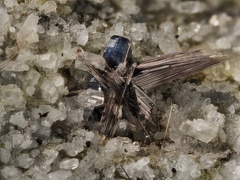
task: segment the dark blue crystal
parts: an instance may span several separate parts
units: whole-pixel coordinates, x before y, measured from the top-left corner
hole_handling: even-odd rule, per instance
[[[99,91],[101,89],[100,85],[96,80],[95,78],[92,78],[88,83],[87,87],[91,89]]]
[[[107,47],[103,53],[103,57],[104,57],[108,66],[114,69],[116,69],[119,65],[120,64],[124,62],[124,60],[128,54],[129,48],[129,40],[126,38],[119,36],[115,35],[110,38],[112,39],[110,39]]]

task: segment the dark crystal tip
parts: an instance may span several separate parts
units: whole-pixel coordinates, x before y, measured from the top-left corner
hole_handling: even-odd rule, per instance
[[[103,57],[104,57],[108,66],[114,69],[116,69],[119,65],[120,64],[124,62],[124,60],[128,54],[129,46],[129,40],[126,38],[119,36],[115,35],[111,37],[106,48],[103,53]]]

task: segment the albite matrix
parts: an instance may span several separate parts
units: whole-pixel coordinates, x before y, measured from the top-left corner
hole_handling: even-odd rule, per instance
[[[168,130],[166,134],[164,128],[156,132],[152,144],[144,144],[140,141],[133,141],[130,137],[121,137],[107,138],[97,131],[98,122],[92,123],[87,121],[94,108],[103,102],[103,93],[92,89],[86,89],[88,83],[92,77],[86,72],[81,63],[77,58],[84,57],[99,68],[103,68],[102,60],[102,51],[112,35],[124,36],[131,41],[132,56],[135,61],[157,55],[186,51],[190,49],[209,49],[234,53],[240,51],[240,4],[238,0],[207,0],[203,1],[159,0],[121,0],[1,0],[0,6],[0,179],[13,180],[72,180],[85,179],[89,180],[102,179],[148,179],[184,180],[191,179],[236,180],[240,179],[240,111],[240,58],[233,58],[198,74],[172,82],[167,83],[148,93],[161,109],[157,118],[161,119],[161,124]],[[123,119],[119,124],[120,128],[124,128],[127,122]]]

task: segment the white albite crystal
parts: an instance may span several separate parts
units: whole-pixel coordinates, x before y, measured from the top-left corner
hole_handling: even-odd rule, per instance
[[[4,5],[8,8],[13,8],[14,6],[18,6],[18,2],[15,0],[4,0]]]
[[[47,14],[53,12],[55,12],[57,8],[57,5],[55,1],[50,1],[52,0],[48,1],[47,1],[41,6],[39,8],[40,11],[43,11]]]
[[[118,156],[133,156],[140,150],[140,146],[138,142],[133,142],[129,139],[125,137],[117,137],[112,139],[107,142],[104,148],[104,150],[108,157],[108,159],[114,156],[117,152]]]
[[[34,159],[36,157],[40,154],[40,150],[36,149],[34,149],[31,151],[31,155]]]
[[[23,135],[19,133],[16,133],[12,135],[12,144],[13,148],[15,146],[20,146],[24,139],[24,136]]]
[[[37,33],[38,29],[38,25],[39,17],[33,13],[29,15],[25,21],[17,34],[17,41],[18,45],[22,45],[31,44],[39,41],[38,35]]]
[[[70,142],[66,143],[65,148],[66,153],[70,156],[75,156],[79,153],[83,151],[86,145],[86,142],[89,141],[91,142],[94,136],[94,133],[93,132],[89,132],[84,130],[80,130],[80,135],[74,137],[71,143]]]
[[[25,71],[29,71],[29,65],[28,65],[30,61],[35,59],[36,58],[31,51],[23,50],[18,53],[19,54],[15,60],[10,62],[3,68],[5,71],[20,72]]]
[[[232,38],[230,37],[222,37],[218,39],[217,39],[215,43],[216,44],[216,48],[219,49],[230,49],[232,45],[231,42],[232,44]]]
[[[201,170],[199,164],[195,162],[192,158],[187,155],[180,155],[180,156],[177,162],[176,167],[177,172],[176,176],[177,176],[179,180],[191,179],[191,178],[195,179],[199,177],[201,174]]]
[[[11,153],[11,151],[7,149],[3,149],[3,147],[0,151],[0,161],[5,164],[7,164],[10,160],[12,156]]]
[[[191,22],[189,25],[186,26],[182,26],[184,25],[178,27],[178,33],[177,33],[179,36],[178,40],[181,41],[182,41],[186,40],[195,36],[202,31],[202,25],[199,23],[195,22]]]
[[[112,165],[108,168],[103,169],[103,173],[105,177],[105,178],[112,179],[113,179],[115,174],[116,168],[114,165]]]
[[[216,162],[218,157],[218,154],[211,153],[207,153],[202,155],[201,156],[199,160],[200,164],[200,165],[202,169],[208,169],[213,166]]]
[[[29,157],[29,155],[25,153],[22,154],[16,157],[17,163],[18,166],[25,169],[28,169],[33,162],[35,160],[33,158]]]
[[[20,127],[21,128],[25,128],[28,124],[28,123],[25,119],[24,114],[23,116],[23,111],[19,111],[21,112],[18,112],[11,116],[9,122]]]
[[[222,168],[220,173],[222,174],[224,180],[238,180],[240,176],[240,163],[238,162],[235,161],[237,160],[232,160],[230,161],[225,163]]]
[[[51,180],[65,180],[72,176],[72,175],[71,171],[61,170],[57,170],[59,171],[55,171],[48,174],[48,178]]]
[[[6,111],[17,110],[21,110],[25,109],[26,102],[24,98],[21,90],[18,86],[13,84],[9,84],[9,85],[0,86],[0,93],[1,101],[4,106]]]
[[[73,170],[77,168],[79,164],[79,160],[77,158],[74,158],[70,159],[66,159],[62,160],[59,164],[59,167],[62,169],[69,170]]]
[[[43,164],[44,166],[48,166],[52,164],[57,157],[59,153],[58,152],[58,151],[51,149],[46,149],[41,153],[44,155]]]
[[[182,123],[179,129],[183,134],[193,137],[206,143],[210,142],[211,141],[215,138],[216,138],[218,133],[219,127],[219,125],[215,125],[215,124],[202,119],[195,119],[192,121],[188,120]]]
[[[10,18],[6,10],[7,9],[5,9],[1,7],[0,8],[0,40],[1,38],[3,34],[4,35],[7,33],[8,29],[10,26]],[[2,44],[2,40],[1,40],[0,41],[0,45]]]
[[[150,162],[150,158],[148,157],[142,157],[142,158],[137,161],[138,162],[133,162],[129,164],[124,165],[123,167],[124,169],[127,173],[130,178],[135,179],[139,178],[146,179],[154,179],[155,177],[155,175],[153,169],[148,165]]]
[[[36,65],[43,68],[50,69],[55,69],[57,66],[57,56],[56,54],[52,52],[49,52],[44,54],[38,55],[37,56],[36,61]]]
[[[48,77],[46,77],[43,81],[43,82],[40,87],[42,91],[42,95],[43,99],[44,99],[50,103],[55,103],[60,95],[62,95],[66,93],[67,92],[64,86],[64,81],[63,77],[59,74],[53,74],[52,76]]]
[[[18,179],[21,174],[22,174],[20,170],[13,166],[6,166],[1,169],[1,174],[3,178],[7,180],[10,179]]]
[[[174,35],[175,34],[162,34],[161,36],[160,34],[158,41],[159,47],[163,52],[165,54],[180,52],[182,51]]]
[[[181,13],[192,14],[200,13],[206,11],[208,9],[208,5],[207,7],[206,3],[199,1],[191,1],[175,2],[175,1],[171,3],[171,7],[175,10]]]
[[[131,28],[131,35],[133,39],[133,40],[138,41],[140,41],[144,39],[146,35],[147,31],[146,23],[134,23]]]
[[[137,0],[121,0],[123,1],[114,0],[114,2],[118,4],[121,8],[123,12],[123,13],[131,15],[137,14],[140,10],[139,6],[137,6],[136,1]]]
[[[66,111],[64,109],[60,109],[62,110],[53,107],[49,105],[40,105],[38,109],[34,109],[33,108],[32,115],[35,119],[39,119],[40,118],[40,114],[46,114],[46,117],[42,118],[41,121],[41,125],[45,126],[46,127],[51,127],[52,123],[56,122],[58,120],[62,121],[63,120],[66,118]]]
[[[75,110],[72,110],[68,111],[67,116],[67,120],[71,122],[74,122],[79,123],[84,120],[84,109],[80,108],[79,108]]]
[[[35,86],[38,82],[38,81],[40,78],[40,73],[34,69],[30,69],[32,70],[28,71],[27,76],[25,80],[26,92],[29,96],[32,96],[35,92]]]

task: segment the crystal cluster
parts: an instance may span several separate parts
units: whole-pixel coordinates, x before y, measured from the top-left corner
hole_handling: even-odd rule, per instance
[[[240,164],[239,158],[240,148],[240,96],[239,85],[240,81],[239,40],[240,17],[238,12],[240,5],[239,0],[225,1],[216,0],[196,1],[176,0],[172,1],[152,0],[148,1],[126,0],[84,0],[80,1],[62,0],[33,0],[29,1],[9,0],[1,0],[0,5],[0,145],[0,179],[36,180],[121,179],[160,179],[175,180],[198,179],[239,180]],[[101,109],[106,100],[100,87],[96,90],[87,88],[91,77],[84,66],[85,61],[100,69],[105,69],[105,63],[101,53],[112,35],[124,36],[130,40],[133,60],[138,62],[146,57],[179,52],[183,52],[191,48],[208,50],[213,49],[227,52],[230,60],[194,76],[165,84],[149,92],[149,95],[159,108],[156,113],[162,128],[157,130],[152,143],[146,144],[131,139],[131,134],[126,137],[107,138],[101,134],[101,122],[92,113],[95,107]],[[120,129],[125,129],[128,122],[124,118],[119,122]]]

